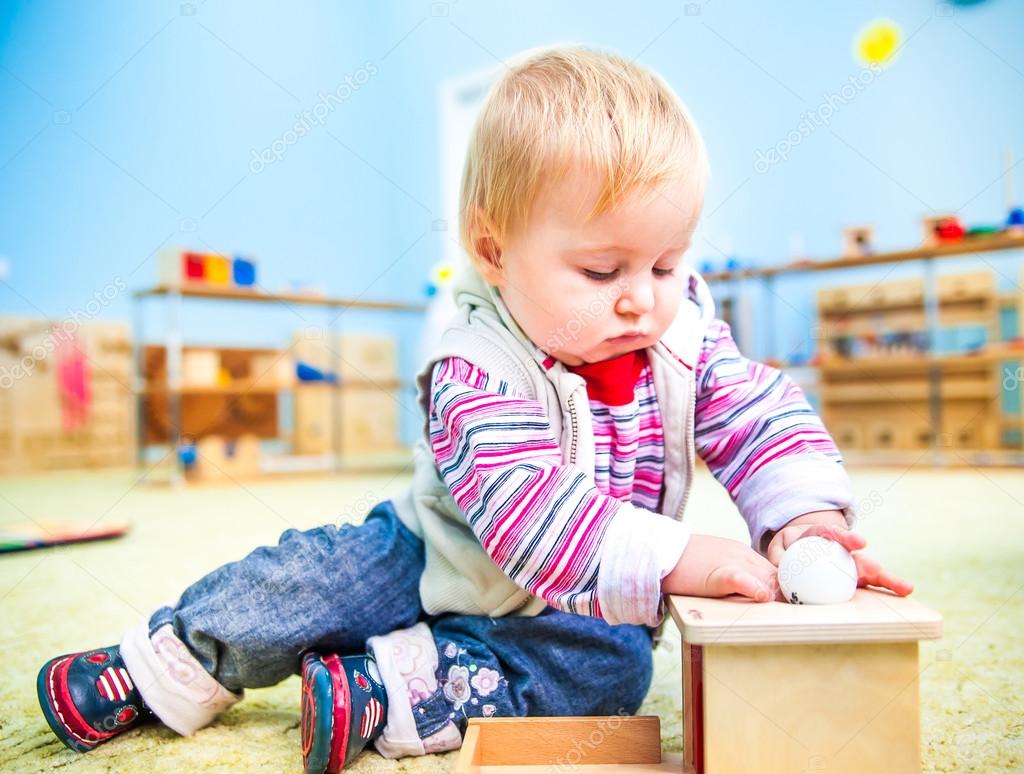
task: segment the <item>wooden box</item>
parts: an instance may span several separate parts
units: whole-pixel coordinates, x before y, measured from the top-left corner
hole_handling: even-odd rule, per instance
[[[674,774],[682,772],[681,756],[661,753],[660,720],[655,716],[626,717],[614,715],[607,717],[471,718],[453,774],[520,774],[571,771],[583,774],[626,774],[624,772]]]
[[[399,441],[399,405],[397,391],[377,389],[371,386],[335,386],[321,383],[298,386],[294,393],[294,426],[293,449],[296,454],[323,454],[335,452],[345,455],[381,452],[395,450]]]
[[[342,382],[357,383],[392,381],[397,378],[398,368],[397,345],[394,337],[388,334],[341,334],[330,337],[319,331],[295,335],[291,347],[293,357],[325,372],[338,372]]]
[[[0,416],[0,472],[6,473],[129,464],[134,456],[135,412],[133,406],[130,329],[127,323],[112,321],[64,321],[4,316],[0,318]],[[72,402],[62,391],[58,376],[62,359],[73,355],[76,350],[84,355],[85,402]]]
[[[889,774],[920,773],[919,640],[941,638],[942,616],[913,600],[881,591],[858,589],[852,601],[835,605],[795,605],[779,602],[759,603],[737,597],[721,599],[670,597],[670,613],[683,634],[683,681],[684,757],[686,766],[698,774],[817,771],[844,774],[883,771]]]

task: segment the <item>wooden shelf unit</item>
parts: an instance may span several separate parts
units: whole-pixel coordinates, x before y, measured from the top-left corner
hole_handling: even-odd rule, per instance
[[[717,272],[704,275],[706,281],[726,281],[748,278],[764,278],[796,273],[824,271],[943,258],[1006,250],[1024,249],[1024,233],[1005,232],[997,235],[966,238],[956,241],[895,251],[880,252],[869,256],[845,257],[826,259],[803,259],[776,266],[753,268],[730,272]]]
[[[1024,325],[1024,291],[998,291],[991,271],[938,276],[934,267],[937,259],[1007,250],[1024,250],[1024,233],[1017,231],[859,257],[795,261],[788,264],[704,275],[708,282],[739,282],[753,278],[765,286],[766,307],[763,314],[769,353],[775,353],[773,296],[776,276],[915,262],[922,264],[922,278],[822,290],[818,297],[820,340],[842,335],[855,337],[915,334],[927,344],[919,355],[904,351],[884,357],[825,357],[820,361],[817,384],[823,418],[844,451],[891,454],[906,452],[919,461],[921,449],[930,450],[932,464],[1019,464],[1024,447],[1024,426],[1019,417],[1002,415],[1002,374],[1008,362],[1016,369],[1024,360],[1024,351],[1000,343],[1000,311],[1016,307],[1019,326]],[[938,355],[934,348],[941,327],[973,324],[986,329],[987,347],[959,355]],[[1018,341],[1024,332],[1018,327]]]
[[[946,449],[993,450],[1003,448],[1000,420],[1002,412],[1001,370],[1003,362],[1015,354],[1006,348],[992,345],[974,353],[933,356],[934,334],[930,332],[924,279],[912,279],[819,289],[817,311],[825,352],[820,367],[820,400],[823,419],[842,450],[871,451]],[[940,326],[971,324],[984,330],[987,343],[999,340],[999,311],[1001,304],[992,271],[984,271],[938,277],[932,313]],[[887,356],[885,347],[876,345],[874,354],[865,355],[849,351],[853,343],[887,339],[898,344],[901,351]],[[921,348],[915,354],[910,342]]]
[[[338,341],[346,340],[336,328],[341,312],[353,310],[408,314],[424,313],[425,305],[290,293],[279,294],[233,288],[184,285],[180,287],[159,286],[134,292],[136,333],[134,394],[138,419],[138,465],[145,465],[144,449],[150,444],[166,444],[177,450],[183,442],[215,434],[231,439],[253,436],[266,439],[281,437],[278,425],[281,397],[287,393],[295,406],[316,407],[318,423],[314,428],[319,440],[310,443],[309,419],[288,438],[295,453],[294,463],[313,460],[316,470],[324,470],[319,461],[330,457],[329,468],[338,472],[353,469],[353,460],[345,458],[348,451],[362,456],[363,448],[343,449],[342,434],[355,439],[362,433],[393,430],[394,444],[380,450],[379,461],[370,460],[376,466],[396,467],[405,463],[393,454],[398,447],[398,417],[394,405],[386,407],[380,402],[385,393],[394,394],[410,385],[397,377],[397,364],[388,365],[385,373],[370,364],[365,374],[351,367],[334,347],[330,363],[316,363],[318,367],[341,375],[340,384],[294,381],[294,364],[287,358],[292,377],[283,376],[274,363],[289,354],[287,349],[185,346],[183,339],[183,315],[186,300],[257,304],[302,305],[323,308],[330,316],[329,335]],[[161,299],[169,308],[166,345],[143,345],[143,301]],[[224,382],[207,374],[201,379],[189,379],[182,364],[189,352],[216,352],[232,378]],[[173,481],[183,480],[184,466],[175,453]],[[275,466],[281,471],[293,469],[288,459],[280,458]],[[295,464],[296,472],[309,472],[311,466]],[[389,416],[381,420],[382,407],[390,409]],[[368,402],[369,393],[378,399]],[[295,350],[290,354],[305,357]]]

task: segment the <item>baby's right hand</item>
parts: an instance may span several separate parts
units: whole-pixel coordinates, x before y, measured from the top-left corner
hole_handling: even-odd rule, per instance
[[[700,534],[692,534],[675,568],[662,580],[662,592],[669,594],[708,597],[718,597],[739,594],[761,602],[784,600],[777,579],[778,567],[747,545],[735,540]]]

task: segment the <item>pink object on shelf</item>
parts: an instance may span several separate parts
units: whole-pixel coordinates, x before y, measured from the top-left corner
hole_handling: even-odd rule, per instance
[[[91,399],[90,378],[87,359],[79,347],[76,338],[64,339],[55,327],[53,334],[60,342],[56,350],[56,379],[61,400],[62,426],[65,432],[73,431],[83,426],[88,420]]]

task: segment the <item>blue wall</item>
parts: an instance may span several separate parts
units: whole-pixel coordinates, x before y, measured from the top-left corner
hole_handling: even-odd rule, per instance
[[[1024,5],[1006,0],[954,8],[931,0],[849,3],[659,3],[565,2],[245,3],[211,2],[5,3],[0,11],[0,251],[11,271],[0,289],[0,311],[62,316],[119,278],[131,289],[155,282],[154,251],[163,244],[250,254],[258,259],[261,285],[275,291],[294,281],[318,284],[339,295],[417,300],[448,235],[430,228],[441,215],[438,90],[442,80],[487,68],[525,48],[571,40],[615,49],[661,72],[685,99],[702,127],[711,156],[713,176],[702,233],[690,258],[721,261],[723,251],[759,264],[786,260],[795,231],[809,255],[837,255],[842,224],[874,223],[882,249],[917,243],[921,214],[958,210],[967,222],[992,222],[1003,218],[1003,148],[1024,160]],[[861,70],[851,55],[851,40],[866,20],[887,15],[901,24],[909,38],[898,59],[766,172],[754,163]],[[206,309],[190,319],[188,335],[206,341],[284,343],[293,329],[323,321],[305,310],[246,311]],[[814,297],[808,279],[780,282],[776,341],[788,350],[806,340]],[[336,92],[348,77],[354,84],[321,124],[287,148],[283,159],[258,167],[251,155],[278,140],[324,93]],[[1004,288],[1019,280],[1019,256],[992,255],[983,259],[1001,273]],[[131,311],[127,291],[104,308],[103,317],[127,317]],[[828,277],[830,284],[875,280],[889,269]],[[348,315],[347,327],[367,327],[375,318]],[[146,329],[158,332],[163,321],[154,309]],[[1017,167],[1019,199],[1024,200],[1023,164]],[[394,331],[412,336],[416,326],[395,323]],[[763,337],[750,342],[752,354],[763,355]]]

